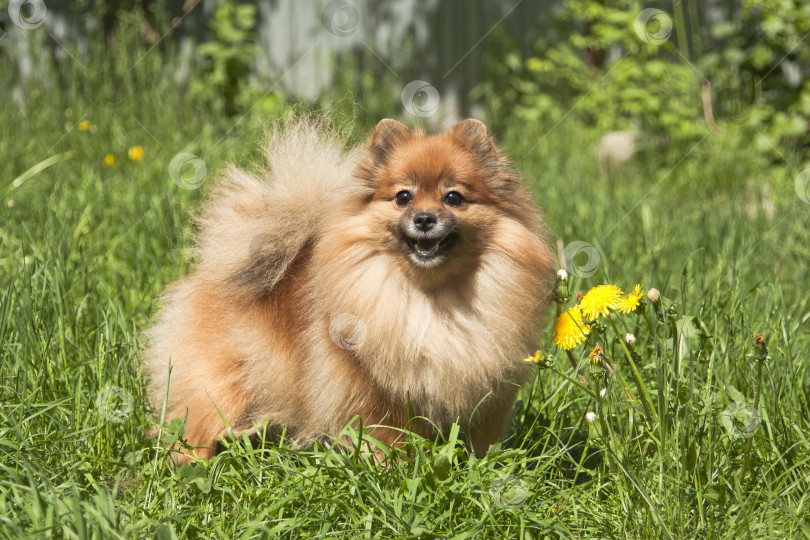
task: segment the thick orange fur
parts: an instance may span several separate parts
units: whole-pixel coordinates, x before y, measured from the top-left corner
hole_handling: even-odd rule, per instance
[[[172,363],[167,419],[189,415],[185,435],[200,457],[211,456],[217,440],[226,433],[223,417],[235,432],[250,431],[263,421],[284,426],[299,443],[337,434],[358,414],[365,426],[382,425],[433,435],[430,422],[408,422],[409,416],[423,416],[443,430],[458,420],[470,445],[480,454],[504,432],[517,390],[531,369],[522,359],[533,350],[553,281],[553,259],[536,205],[524,185],[477,121],[468,120],[438,135],[428,136],[388,119],[379,123],[366,148],[343,152],[344,142],[335,132],[310,119],[289,122],[270,137],[266,171],[260,178],[231,167],[216,184],[200,214],[194,252],[195,270],[166,290],[163,307],[150,331],[144,357],[155,407],[160,410],[167,383],[167,364]],[[451,217],[458,238],[443,262],[430,268],[413,263],[404,253],[398,224],[421,210]],[[389,443],[396,443],[401,431],[379,427],[371,435]],[[450,188],[464,195],[464,204],[451,208],[441,199]],[[415,195],[407,208],[396,203],[394,196],[405,188]]]

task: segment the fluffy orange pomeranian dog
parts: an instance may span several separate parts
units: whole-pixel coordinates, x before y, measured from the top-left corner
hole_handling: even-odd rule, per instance
[[[164,292],[164,305],[150,331],[144,357],[155,408],[160,411],[168,387],[167,418],[187,418],[185,437],[198,457],[210,457],[229,426],[236,433],[253,432],[262,425],[284,426],[297,444],[339,436],[346,425],[360,421],[371,437],[395,445],[407,430],[429,437],[457,422],[468,445],[480,455],[505,432],[517,391],[532,369],[523,359],[533,351],[553,285],[554,262],[538,207],[519,177],[478,120],[467,120],[433,137],[386,118],[378,124],[365,147],[346,152],[344,138],[315,119],[290,120],[269,137],[266,171],[259,176],[231,167],[215,185],[198,218],[193,271]]]

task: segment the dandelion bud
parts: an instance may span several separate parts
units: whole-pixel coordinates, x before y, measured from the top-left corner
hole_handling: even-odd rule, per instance
[[[599,388],[601,386],[602,378],[604,374],[605,365],[602,346],[598,343],[591,351],[588,356],[587,372],[590,379],[595,388]]]
[[[626,344],[631,348],[635,346],[636,342],[636,337],[631,333],[627,333],[624,338]]]
[[[607,393],[607,389],[606,388],[602,388],[600,392],[600,398],[604,399]]]
[[[603,321],[597,320],[595,321],[587,321],[586,324],[591,330],[595,332],[604,334],[607,330],[607,325]]]
[[[649,301],[653,303],[657,303],[659,301],[660,297],[660,292],[655,288],[650,288],[647,293],[647,297]]]
[[[768,352],[764,337],[762,334],[757,333],[755,336],[754,351],[754,357],[756,360],[761,362],[767,360]]]
[[[589,362],[593,365],[597,365],[601,363],[603,356],[603,352],[601,346],[597,344],[590,353],[588,358]]]
[[[589,412],[587,412],[585,417],[587,421],[587,422],[592,423],[596,418],[596,413],[591,411]]]
[[[570,300],[570,294],[568,286],[568,273],[563,269],[559,269],[556,276],[556,281],[553,293],[555,302],[562,306],[564,306]]]

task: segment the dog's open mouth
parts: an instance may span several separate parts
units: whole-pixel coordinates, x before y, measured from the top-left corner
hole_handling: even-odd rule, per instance
[[[452,232],[442,237],[433,237],[423,236],[412,238],[406,235],[404,237],[404,243],[409,250],[421,260],[426,262],[434,259],[445,253],[452,247],[456,240],[457,235]]]

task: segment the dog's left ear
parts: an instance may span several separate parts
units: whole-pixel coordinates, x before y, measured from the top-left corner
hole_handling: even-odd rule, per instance
[[[474,154],[482,158],[487,158],[497,156],[497,149],[487,133],[486,126],[480,121],[476,119],[468,119],[459,123],[450,129],[451,134]]]

